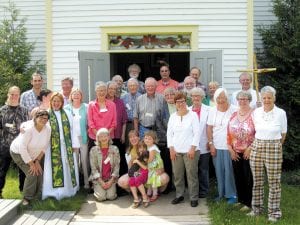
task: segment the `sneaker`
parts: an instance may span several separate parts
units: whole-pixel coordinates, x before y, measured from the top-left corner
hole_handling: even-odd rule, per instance
[[[227,201],[228,204],[233,204],[237,203],[237,198],[235,197],[230,197],[232,198],[228,198]]]
[[[22,206],[28,206],[30,202],[28,202],[30,201],[24,198],[22,202]]]
[[[245,205],[241,208],[240,209],[241,212],[245,212],[250,210],[252,209]]]
[[[261,214],[256,212],[252,210],[250,212],[245,215],[252,217],[258,216]]]
[[[270,217],[269,216],[268,221],[272,222],[276,222],[280,219],[274,217]]]

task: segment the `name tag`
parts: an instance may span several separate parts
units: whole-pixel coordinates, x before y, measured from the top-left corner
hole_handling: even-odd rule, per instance
[[[108,111],[107,108],[102,108],[104,109],[100,109],[100,112],[107,112]]]
[[[5,127],[12,128],[14,127],[14,124],[8,123],[7,124],[6,122]]]
[[[148,117],[153,117],[153,114],[151,113],[146,113],[145,116]]]
[[[106,164],[111,160],[109,159],[111,158],[107,157],[104,162],[104,164]]]
[[[127,102],[126,107],[128,110],[131,110],[131,108],[129,104]]]

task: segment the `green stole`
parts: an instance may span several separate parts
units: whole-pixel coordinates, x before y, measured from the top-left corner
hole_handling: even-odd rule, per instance
[[[50,110],[50,116],[49,120],[51,128],[51,153],[52,175],[52,180],[53,188],[64,187],[64,183],[63,166],[61,155],[60,135],[59,128],[57,118],[53,110]],[[62,123],[64,139],[67,153],[68,163],[65,164],[70,166],[71,178],[73,187],[77,186],[76,185],[75,167],[74,166],[73,152],[71,140],[70,125],[68,117],[65,111],[60,109],[61,117],[61,123]]]

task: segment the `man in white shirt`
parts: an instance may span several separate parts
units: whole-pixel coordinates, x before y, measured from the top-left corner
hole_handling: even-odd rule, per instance
[[[252,96],[252,100],[250,103],[251,108],[253,108],[253,109],[259,106],[261,106],[261,104],[262,103],[258,102],[256,92],[252,87],[251,89],[252,78],[251,74],[250,74],[246,72],[242,72],[244,73],[240,74],[239,81],[242,86],[242,89],[237,91],[232,94],[231,99],[231,104],[238,106],[238,102],[236,98],[237,95],[241,90],[250,92]]]
[[[71,77],[64,77],[61,82],[62,92],[61,92],[63,96],[64,100],[64,106],[68,104],[69,102],[69,97],[73,87],[73,78]]]

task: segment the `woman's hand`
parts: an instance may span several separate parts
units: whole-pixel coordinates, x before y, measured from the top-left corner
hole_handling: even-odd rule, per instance
[[[212,144],[209,146],[210,152],[212,157],[215,157],[217,153],[215,146]]]
[[[192,160],[193,158],[194,160],[195,154],[195,149],[196,148],[192,147],[191,148],[188,152],[187,154],[188,158]]]
[[[249,147],[244,151],[243,156],[243,157],[245,160],[249,160],[251,151],[250,147]]]
[[[176,152],[174,148],[175,147],[170,147],[170,155],[171,161],[175,161],[176,159]]]
[[[40,161],[39,160],[35,160],[35,164],[38,174],[36,175],[42,175],[43,171],[42,166],[41,168]]]
[[[229,149],[230,155],[231,155],[231,159],[234,161],[238,161],[240,157],[239,157],[238,153],[233,150],[234,149]]]
[[[29,162],[30,169],[29,170],[29,174],[33,176],[38,176],[38,170],[35,163],[33,162],[35,161],[30,161],[32,162]]]

